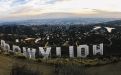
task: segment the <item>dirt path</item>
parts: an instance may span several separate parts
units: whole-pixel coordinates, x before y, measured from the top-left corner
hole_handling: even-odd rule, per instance
[[[110,43],[109,45],[113,45],[112,44],[111,38],[108,39]]]
[[[0,54],[0,75],[10,75],[11,68],[14,63],[17,62],[18,62],[22,64],[27,64],[30,68],[34,69],[38,67],[40,67],[40,69],[39,70],[43,72],[43,75],[55,75],[54,72],[55,67],[52,65],[51,65],[44,63],[35,62],[28,60],[30,61],[25,60],[17,59],[13,57],[11,57],[5,56]]]

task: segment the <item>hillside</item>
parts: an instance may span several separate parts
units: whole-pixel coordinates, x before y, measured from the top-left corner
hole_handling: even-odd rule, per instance
[[[54,66],[45,64],[43,63],[41,63],[30,61],[17,59],[12,57],[8,57],[3,55],[0,55],[0,75],[10,75],[11,67],[12,69],[13,64],[17,63],[26,64],[32,68],[32,69],[36,69],[37,67],[41,68],[39,70],[43,72],[43,75],[53,75],[54,73],[53,74],[54,68]]]
[[[18,62],[22,64],[26,64],[32,68],[33,69],[37,68],[35,67],[40,67],[40,69],[39,70],[43,72],[43,75],[56,75],[52,72],[54,71],[54,66],[52,65],[47,64],[43,63],[40,63],[26,60],[22,60],[11,57],[5,56],[4,55],[0,55],[0,60],[1,58],[0,63],[0,75],[9,75],[12,65],[16,62]],[[85,71],[90,74],[87,75],[120,75],[121,73],[121,61],[118,62],[109,64],[101,66],[86,67],[81,71]],[[62,75],[62,74],[58,74],[61,75]],[[60,72],[62,73],[62,71]]]

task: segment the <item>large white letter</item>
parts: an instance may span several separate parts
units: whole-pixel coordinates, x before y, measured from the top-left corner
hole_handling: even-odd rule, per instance
[[[33,49],[28,48],[27,53],[28,51],[28,57],[31,58],[35,58],[35,53],[36,49],[32,48]]]
[[[56,47],[56,56],[62,57],[61,56],[61,47]]]
[[[93,55],[94,55],[98,54],[103,55],[103,44],[100,44],[100,46],[98,45],[99,46],[93,45]]]
[[[4,51],[8,51],[9,52],[10,51],[10,47],[9,44],[5,43],[5,41],[3,40],[1,40],[1,49]]]
[[[31,53],[31,57],[34,58],[35,58],[35,55],[36,49],[33,48]]]
[[[79,45],[77,48],[77,57],[86,57],[89,53],[89,47],[86,45]]]
[[[10,51],[10,47],[9,44],[4,43],[4,51],[8,51],[9,52]]]
[[[13,51],[14,53],[17,52],[20,54],[21,52],[21,50],[19,46],[13,45]]]
[[[43,47],[39,47],[39,52],[41,52],[41,54],[45,57],[43,58],[48,58],[49,55],[51,50],[51,47],[47,47],[46,51],[44,51]]]
[[[1,49],[4,50],[4,46],[5,42],[4,40],[1,40]]]
[[[27,56],[28,56],[26,48],[27,47],[23,47],[23,53]]]
[[[73,46],[69,46],[69,53],[71,58],[75,57],[74,56],[74,53]]]

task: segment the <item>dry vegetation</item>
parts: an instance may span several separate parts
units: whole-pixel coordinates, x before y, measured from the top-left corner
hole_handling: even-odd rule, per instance
[[[15,63],[18,63],[24,65],[22,64],[27,64],[27,66],[29,66],[32,70],[36,70],[37,67],[39,67],[39,71],[44,73],[42,74],[44,75],[53,75],[54,67],[55,66],[48,65],[44,63],[41,63],[35,62],[32,60],[16,59],[18,58],[13,57],[9,57],[4,55],[0,55],[0,75],[10,75],[12,67]]]
[[[28,59],[22,54],[19,55],[16,53],[12,55],[11,56],[12,52],[11,53],[5,52],[1,52],[0,57],[1,61],[0,62],[0,75],[10,75],[12,69],[12,65],[13,67],[15,63],[19,63],[20,65],[24,65],[24,64],[28,66],[32,71],[36,71],[37,69],[38,68],[39,68],[38,71],[44,73],[41,75],[57,75],[54,72],[55,68],[54,65],[58,63],[59,64],[59,68],[60,72],[59,75],[120,75],[121,73],[121,63],[117,57],[112,57],[112,60],[107,59],[109,58],[105,58],[101,60],[97,59],[99,58],[92,59],[88,59],[72,58],[74,59],[68,58],[56,58],[50,59],[50,58],[47,60],[43,58],[32,59]],[[111,61],[116,63],[109,63],[112,62]]]

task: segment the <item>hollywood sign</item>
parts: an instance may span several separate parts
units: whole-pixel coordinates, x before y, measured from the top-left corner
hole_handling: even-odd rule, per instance
[[[86,57],[89,53],[89,46],[87,45],[79,45],[77,48],[77,57]],[[32,48],[21,47],[23,48],[23,53],[29,58],[35,58],[35,55],[36,49]],[[49,58],[47,57],[51,56],[51,47],[47,47],[45,51],[43,47],[39,47],[39,54],[41,54],[45,57],[43,58]],[[99,46],[97,45],[93,45],[93,55],[97,55],[95,54],[99,53],[102,55],[103,55],[103,45],[102,42]],[[2,50],[6,52],[6,51],[9,52],[10,50],[10,45],[4,42],[6,41],[2,40],[1,41],[1,46]],[[14,53],[17,52],[19,53],[17,54],[21,54],[21,52],[22,52],[20,47],[16,45],[13,45],[12,49]],[[69,46],[69,57],[72,58],[74,57],[74,47],[73,46]],[[56,55],[61,57],[61,47],[56,47]]]

